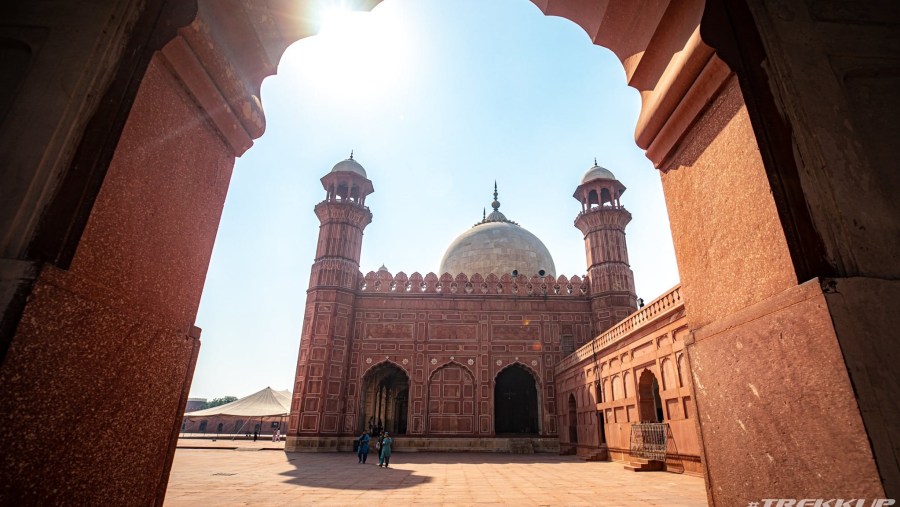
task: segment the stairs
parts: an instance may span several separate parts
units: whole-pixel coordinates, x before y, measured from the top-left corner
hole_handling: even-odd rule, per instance
[[[664,462],[656,460],[648,460],[640,458],[636,458],[632,457],[627,464],[624,465],[625,470],[637,472],[652,471],[662,471]]]
[[[582,457],[583,461],[592,462],[609,461],[608,457],[608,453],[605,448],[596,451],[586,456]]]
[[[609,461],[609,456],[608,449],[606,444],[602,444],[599,448],[597,448],[586,455],[581,456],[584,461],[591,462]]]
[[[534,454],[534,448],[531,439],[509,439],[509,445],[510,453],[515,454]]]
[[[577,447],[560,443],[559,455],[577,455]]]

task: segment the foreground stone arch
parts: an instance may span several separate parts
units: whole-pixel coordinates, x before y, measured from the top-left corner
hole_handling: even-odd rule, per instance
[[[662,173],[691,334],[686,341],[705,454],[711,501],[725,505],[767,496],[773,478],[796,497],[896,497],[900,492],[900,471],[896,461],[898,373],[882,367],[899,361],[892,338],[900,324],[892,305],[900,296],[900,203],[891,141],[897,138],[896,50],[882,41],[896,39],[898,22],[892,2],[869,2],[850,10],[831,3],[759,3],[740,0],[646,1],[534,0],[543,13],[570,18],[622,60],[628,84],[640,90],[643,103],[635,139]],[[227,0],[122,2],[111,0],[88,5],[59,2],[2,7],[4,49],[16,54],[0,118],[0,309],[0,413],[17,414],[20,423],[0,428],[2,498],[51,502],[74,498],[90,503],[127,496],[139,504],[161,503],[200,341],[194,318],[233,162],[265,128],[257,90],[289,44],[313,33],[312,2]],[[76,414],[86,427],[121,427],[134,411],[145,413],[146,431],[126,444],[81,430],[64,439],[30,438],[37,432],[63,435]],[[155,131],[190,128],[191,146],[181,138],[166,138],[148,149],[142,141]],[[807,464],[837,458],[854,463],[852,469],[811,471]],[[784,379],[806,392],[802,405],[785,403]],[[738,447],[743,435],[731,418],[752,421],[753,441]],[[771,467],[764,458],[750,465],[745,454],[762,455],[766,449],[783,449]],[[148,157],[171,172],[137,177]],[[737,362],[755,375],[754,391],[729,366]],[[162,181],[173,183],[182,191],[166,194]],[[146,210],[160,211],[155,220],[144,221]],[[357,7],[370,9],[376,1],[358,0]],[[55,497],[44,485],[58,484]]]

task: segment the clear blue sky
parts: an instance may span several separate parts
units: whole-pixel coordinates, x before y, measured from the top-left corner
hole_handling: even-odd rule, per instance
[[[649,301],[679,282],[659,175],[632,139],[641,100],[636,90],[626,87],[623,67],[610,51],[592,44],[584,31],[566,19],[546,17],[528,0],[386,0],[370,13],[330,14],[319,35],[294,43],[283,56],[277,74],[264,81],[261,95],[267,118],[267,132],[236,162],[197,320],[204,333],[191,394],[198,397],[245,396],[267,386],[280,389],[292,388],[310,267],[313,260],[319,225],[312,208],[326,196],[318,179],[353,151],[373,182],[376,192],[366,199],[375,219],[365,232],[361,263],[363,274],[384,264],[393,272],[436,271],[446,246],[460,233],[482,218],[482,208],[490,206],[494,180],[498,182],[503,213],[542,239],[553,255],[559,275],[583,275],[586,270],[583,237],[572,224],[581,206],[572,196],[582,174],[592,166],[594,157],[627,187],[622,202],[634,217],[626,232],[638,296]]]

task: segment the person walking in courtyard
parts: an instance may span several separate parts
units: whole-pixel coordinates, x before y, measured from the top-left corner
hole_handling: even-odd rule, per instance
[[[376,440],[375,446],[376,452],[379,458],[379,467],[383,466],[383,454],[381,453],[384,437],[385,439],[385,434],[382,430],[379,434]]]
[[[391,446],[393,441],[388,432],[385,432],[381,445],[380,460],[385,468],[389,467],[389,463],[391,454]]]
[[[369,450],[369,445],[370,437],[367,432],[363,431],[359,437],[358,454],[359,463],[365,464]]]

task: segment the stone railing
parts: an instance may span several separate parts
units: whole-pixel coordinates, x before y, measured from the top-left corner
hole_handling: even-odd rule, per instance
[[[626,318],[591,341],[587,343],[568,356],[562,359],[557,365],[557,371],[561,371],[571,367],[585,359],[592,357],[594,353],[600,353],[601,350],[630,335],[635,331],[659,317],[669,313],[683,306],[679,284]]]
[[[587,277],[574,276],[570,278],[563,276],[556,278],[549,276],[514,276],[507,274],[500,276],[491,273],[485,277],[477,273],[469,277],[461,273],[454,277],[448,273],[438,276],[432,272],[424,276],[416,272],[409,276],[402,272],[393,275],[386,271],[370,272],[363,276],[360,272],[360,284],[358,288],[361,293],[411,294],[498,295],[538,296],[586,296],[589,292],[589,281]]]

